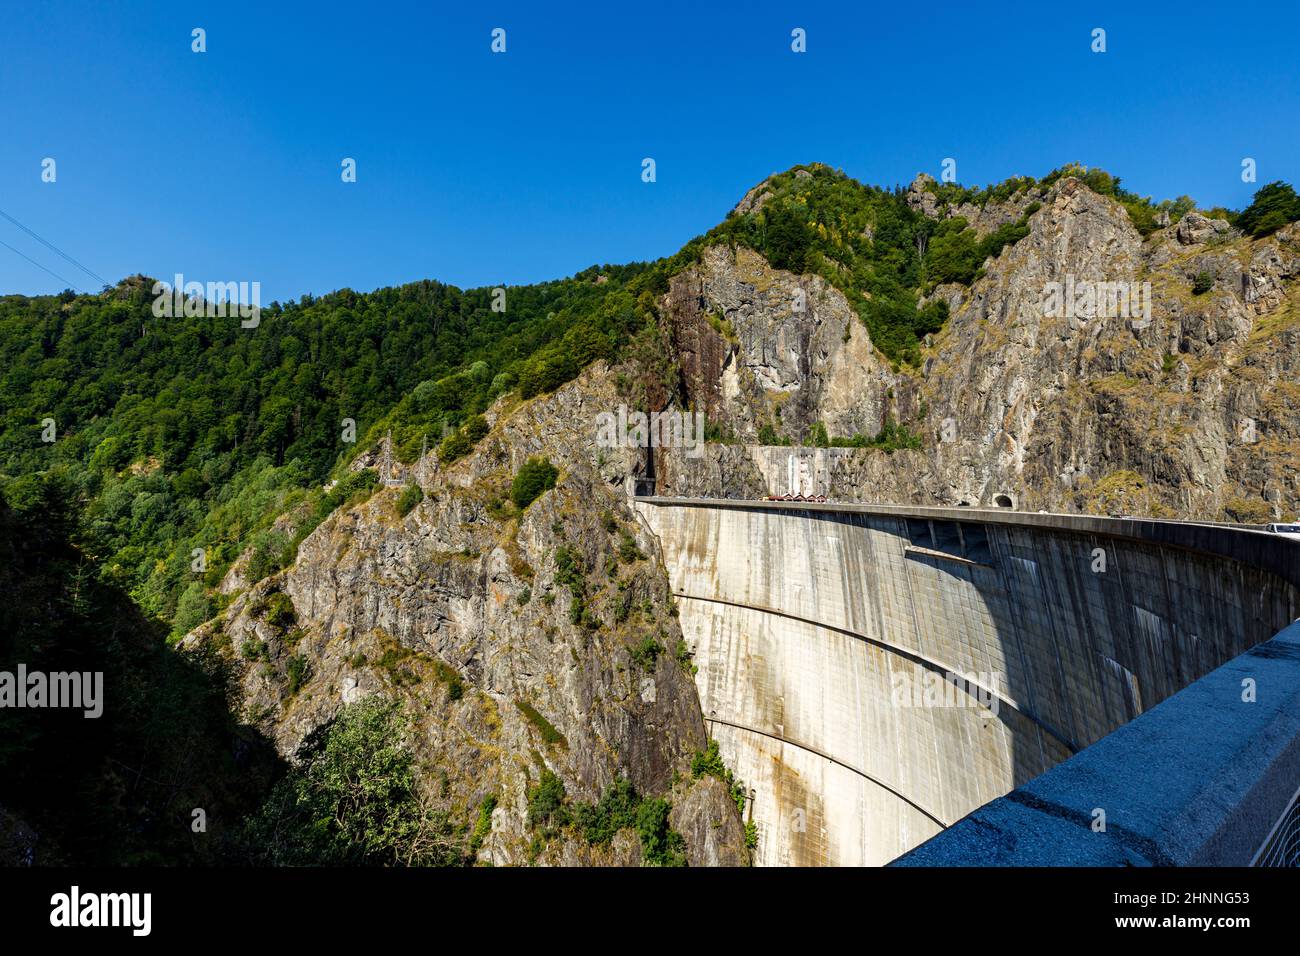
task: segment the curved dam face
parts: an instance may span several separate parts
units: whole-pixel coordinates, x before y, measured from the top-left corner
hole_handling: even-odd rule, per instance
[[[1300,544],[1233,527],[949,509],[642,498],[635,506],[659,541],[694,662],[702,710],[726,760],[753,795],[745,813],[759,826],[758,862],[765,865],[883,865],[982,806],[1036,777],[1230,659],[1272,636],[1300,614]]]

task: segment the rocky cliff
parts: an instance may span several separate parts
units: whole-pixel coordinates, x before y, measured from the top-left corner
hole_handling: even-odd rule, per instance
[[[822,421],[833,434],[877,433],[885,417],[888,391],[894,380],[888,365],[872,348],[869,335],[841,293],[819,276],[799,276],[773,269],[759,254],[743,246],[712,245],[703,252],[701,261],[675,276],[663,303],[682,370],[686,399],[742,443],[757,443],[764,425],[781,434],[803,435],[814,421]]]
[[[681,356],[686,397],[729,430],[735,444],[711,447],[701,460],[661,451],[656,471],[662,493],[745,497],[789,490],[785,458],[799,456],[813,490],[844,500],[1016,506],[1038,510],[1175,514],[1210,519],[1261,521],[1294,515],[1300,506],[1296,467],[1300,444],[1300,392],[1296,384],[1300,335],[1300,224],[1259,240],[1243,236],[1224,221],[1192,212],[1143,238],[1122,205],[1069,176],[981,206],[944,204],[931,178],[919,176],[907,195],[910,206],[937,220],[962,216],[980,236],[1023,218],[1029,233],[989,258],[972,284],[946,283],[928,293],[945,301],[951,316],[940,333],[927,337],[919,367],[894,367],[877,352],[844,295],[820,277],[782,273],[747,248],[710,247],[695,266],[679,275],[662,302]],[[920,437],[921,449],[888,455],[873,449],[779,450],[750,448],[764,424],[797,443],[810,444],[808,428],[821,421],[831,438],[876,433],[891,415]]]
[[[422,475],[424,499],[403,516],[399,504],[403,488],[383,488],[363,503],[335,512],[301,544],[295,565],[238,595],[223,618],[189,635],[186,646],[220,645],[237,669],[237,704],[291,759],[314,730],[328,722],[345,703],[376,693],[399,697],[414,721],[413,745],[433,799],[457,819],[469,821],[490,794],[497,800],[476,859],[490,863],[636,864],[642,851],[632,831],[596,846],[567,831],[545,839],[528,826],[528,794],[547,769],[559,777],[570,800],[594,802],[619,779],[628,779],[640,794],[665,796],[672,802],[671,826],[684,837],[686,859],[693,865],[739,865],[748,860],[739,813],[721,780],[689,774],[689,757],[706,746],[703,720],[655,541],[641,527],[622,492],[621,477],[631,465],[615,450],[602,462],[592,451],[592,421],[616,400],[602,365],[554,394],[513,408],[499,405],[490,416],[495,427],[470,455],[442,468],[434,451],[412,471]],[[512,475],[532,455],[546,456],[559,470],[558,484],[520,513],[507,502]]]
[[[529,823],[529,798],[547,772],[557,776],[570,800],[596,801],[620,780],[672,802],[671,822],[692,865],[745,863],[745,831],[727,782],[688,771],[707,741],[690,663],[654,537],[639,522],[624,492],[633,477],[667,495],[745,497],[794,491],[839,499],[1157,514],[1249,521],[1292,516],[1300,506],[1300,387],[1295,383],[1300,342],[1300,224],[1256,240],[1205,214],[1167,215],[1144,237],[1122,204],[1069,175],[993,198],[952,200],[931,178],[917,177],[903,211],[941,223],[961,219],[982,239],[1014,227],[1015,234],[965,282],[922,283],[920,304],[943,302],[949,318],[922,342],[917,362],[892,360],[874,345],[860,309],[873,293],[854,288],[847,269],[802,273],[779,269],[743,241],[709,241],[665,282],[653,335],[616,367],[597,363],[568,385],[530,401],[502,397],[487,414],[490,431],[466,457],[444,465],[436,452],[396,470],[424,494],[392,486],[333,514],[302,543],[292,568],[252,583],[237,565],[222,589],[235,595],[225,615],[190,634],[186,647],[220,647],[236,671],[236,706],[290,757],[347,702],[378,693],[399,697],[415,724],[413,740],[432,799],[462,822],[496,802],[475,856],[487,863],[634,864],[643,858],[634,832],[592,844],[571,828],[543,833]],[[607,447],[596,440],[601,415],[652,401],[704,412],[711,440],[704,449]],[[558,484],[521,512],[508,503],[511,479],[531,456],[545,456],[559,469]],[[732,216],[753,216],[779,200],[772,180],[751,189]],[[372,447],[353,462],[360,468],[380,458]],[[874,242],[871,223],[853,241]],[[839,437],[860,447],[823,447]]]

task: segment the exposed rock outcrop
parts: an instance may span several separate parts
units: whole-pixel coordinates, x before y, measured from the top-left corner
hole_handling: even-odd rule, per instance
[[[362,504],[335,512],[301,544],[295,565],[235,598],[223,622],[205,625],[185,640],[192,647],[215,641],[235,663],[241,710],[273,739],[282,755],[292,757],[310,733],[330,720],[345,703],[376,692],[401,697],[415,723],[414,748],[439,804],[465,821],[490,793],[498,802],[477,859],[493,863],[636,864],[641,850],[634,836],[596,847],[566,836],[539,848],[527,823],[528,790],[548,768],[563,780],[569,799],[595,801],[618,777],[628,778],[642,795],[670,795],[690,861],[738,864],[747,858],[738,813],[724,791],[688,777],[689,756],[706,745],[704,727],[690,672],[678,655],[681,637],[654,539],[642,530],[618,482],[630,467],[630,452],[595,450],[595,417],[618,403],[602,365],[556,393],[509,411],[493,410],[498,425],[468,457],[431,474],[424,499],[403,517],[396,508],[400,488],[381,489]],[[560,469],[558,485],[517,515],[505,503],[511,478],[529,456],[541,454]]]
[[[678,351],[687,402],[745,442],[756,442],[764,425],[785,436],[802,438],[816,420],[836,434],[877,433],[883,422],[886,409],[885,394],[894,378],[886,362],[874,352],[864,326],[842,294],[819,276],[801,277],[773,269],[759,254],[745,247],[713,246],[704,251],[701,262],[675,277],[663,304]]]
[[[941,211],[968,216],[981,233],[1021,218],[1032,201],[1042,204],[1027,220],[1030,234],[1000,251],[971,286],[949,284],[931,292],[951,306],[945,329],[927,342],[920,368],[893,368],[872,348],[865,329],[841,294],[819,278],[776,271],[750,250],[713,247],[674,281],[663,302],[682,360],[686,396],[742,444],[753,444],[766,423],[784,438],[807,441],[810,425],[821,420],[832,437],[875,434],[891,416],[922,438],[921,456],[864,449],[822,455],[815,490],[838,499],[992,505],[1000,494],[1028,509],[1137,512],[1244,521],[1274,520],[1300,511],[1300,394],[1295,383],[1300,366],[1300,224],[1252,241],[1223,221],[1192,213],[1143,239],[1121,204],[1066,176],[1046,190],[1018,192],[1007,201]],[[711,447],[701,459],[660,452],[657,471],[661,492],[744,496],[789,490],[785,467],[758,458],[785,460],[791,451]],[[908,202],[927,215],[940,216],[931,178],[921,174],[909,189]],[[1064,297],[1091,288],[1097,311],[1052,306],[1052,288]],[[792,305],[801,290],[809,308],[801,315]],[[1205,274],[1212,280],[1207,292],[1192,291]]]

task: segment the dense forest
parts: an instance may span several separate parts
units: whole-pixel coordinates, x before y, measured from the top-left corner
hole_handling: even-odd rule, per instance
[[[275,515],[318,490],[333,470],[382,429],[393,425],[399,454],[410,459],[426,437],[433,443],[511,388],[530,393],[555,387],[597,357],[609,357],[642,318],[629,285],[646,269],[633,266],[590,271],[565,281],[509,289],[504,313],[491,310],[491,290],[463,291],[431,282],[364,294],[347,291],[264,309],[258,329],[244,329],[232,318],[153,318],[149,280],[130,279],[100,295],[0,299],[0,342],[5,370],[0,386],[0,465],[8,485],[41,473],[58,474],[84,508],[86,544],[110,581],[130,593],[148,616],[173,621],[181,632],[207,616],[190,569],[194,548],[207,550],[208,585]],[[346,419],[355,422],[355,442],[345,441]]]
[[[58,657],[61,666],[103,670],[130,690],[136,709],[85,734],[82,723],[20,723],[0,711],[0,806],[47,821],[58,806],[107,806],[134,768],[140,821],[117,815],[85,847],[72,836],[63,842],[69,857],[124,861],[163,815],[195,804],[186,789],[199,766],[229,769],[229,751],[186,744],[235,735],[215,691],[221,679],[166,652],[164,639],[174,640],[221,609],[215,586],[234,559],[251,547],[254,578],[289,564],[311,520],[288,536],[275,530],[275,517],[300,506],[318,521],[374,479],[372,473],[348,474],[350,460],[391,429],[399,459],[411,462],[425,443],[454,458],[482,436],[480,413],[508,392],[525,398],[557,388],[597,359],[618,360],[641,333],[661,322],[656,303],[671,279],[712,243],[748,244],[779,268],[819,274],[845,293],[883,354],[899,365],[916,364],[924,336],[941,328],[948,317],[941,301],[922,302],[938,282],[973,282],[986,259],[1026,234],[1035,205],[1028,201],[1023,218],[980,239],[961,217],[936,222],[909,207],[905,190],[863,186],[840,172],[815,164],[773,176],[762,207],[733,215],[668,259],[621,266],[594,266],[564,280],[506,288],[463,290],[431,280],[362,294],[348,289],[263,308],[257,328],[243,328],[236,317],[155,318],[151,280],[138,275],[96,295],[0,296],[0,584],[6,588],[2,669]],[[1068,167],[1040,180],[1021,178],[982,191],[938,184],[937,197],[947,206],[1040,195],[1067,171],[1123,203],[1141,232],[1163,211],[1175,219],[1195,207],[1188,198],[1157,204],[1127,192],[1103,171]],[[1300,217],[1300,201],[1289,184],[1261,188],[1253,206],[1238,215],[1219,210],[1251,235],[1262,235]],[[85,790],[52,802],[59,750],[86,758]],[[248,795],[235,787],[208,800],[239,805]],[[161,855],[183,861],[192,849],[166,844]],[[250,739],[244,749],[257,764],[260,743]],[[127,827],[133,836],[117,840],[114,828]],[[346,479],[326,493],[330,478]]]

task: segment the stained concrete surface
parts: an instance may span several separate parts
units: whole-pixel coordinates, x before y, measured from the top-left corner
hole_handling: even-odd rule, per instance
[[[1300,612],[1300,545],[1250,531],[1215,526],[953,509],[785,504],[715,500],[637,499],[637,510],[658,539],[698,671],[696,678],[704,713],[728,763],[755,794],[749,812],[758,826],[760,865],[882,865],[974,811],[1045,772],[1222,664],[1278,632]],[[954,673],[963,675],[963,689],[938,700],[902,692]]]

